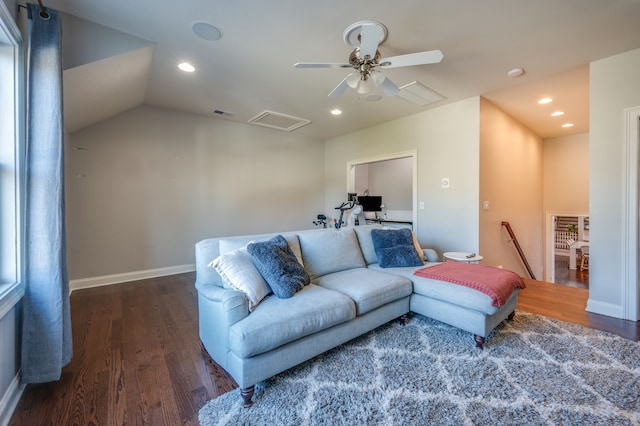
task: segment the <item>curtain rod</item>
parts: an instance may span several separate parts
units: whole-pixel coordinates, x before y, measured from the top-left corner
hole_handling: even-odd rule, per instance
[[[42,0],[38,0],[39,8],[40,6],[40,11],[39,15],[44,19],[49,19],[50,17],[50,16],[46,8],[43,4]]]
[[[39,14],[41,18],[46,20],[50,18],[50,15],[46,8],[43,4],[42,0],[38,0],[38,5],[39,3],[40,10]],[[28,8],[24,5],[20,4],[18,6],[18,10],[21,8]]]

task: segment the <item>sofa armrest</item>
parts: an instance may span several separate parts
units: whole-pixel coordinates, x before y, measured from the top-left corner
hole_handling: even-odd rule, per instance
[[[248,301],[242,292],[236,290],[223,288],[212,285],[199,285],[196,281],[196,287],[199,293],[200,301],[206,303],[208,308],[218,311],[221,320],[225,322],[228,327],[248,316],[249,312],[249,308]]]
[[[425,257],[428,262],[438,262],[440,261],[438,253],[433,249],[427,248],[428,249],[423,249],[423,252]]]
[[[227,369],[227,358],[229,350],[229,330],[231,326],[249,315],[248,302],[243,293],[232,289],[226,289],[212,285],[200,285],[196,284],[198,291],[199,331],[200,338],[209,355],[223,368]]]

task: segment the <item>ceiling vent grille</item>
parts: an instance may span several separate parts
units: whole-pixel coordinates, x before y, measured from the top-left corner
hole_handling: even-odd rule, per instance
[[[415,81],[404,86],[400,87],[400,92],[396,95],[408,101],[420,106],[424,106],[446,99],[444,97],[418,82]]]
[[[237,114],[233,112],[216,109],[216,110],[213,111],[214,114],[223,116],[232,117],[233,117]]]
[[[291,131],[310,123],[312,122],[309,120],[293,116],[266,110],[247,121],[252,124],[285,131]]]

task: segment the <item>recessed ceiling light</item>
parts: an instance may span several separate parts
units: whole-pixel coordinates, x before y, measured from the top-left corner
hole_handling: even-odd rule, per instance
[[[572,123],[565,123],[564,125],[563,123],[561,127],[566,128],[572,127],[575,125]]]
[[[192,25],[192,30],[196,36],[202,39],[210,41],[216,41],[222,39],[222,33],[220,29],[208,23],[204,22],[197,22]]]
[[[552,98],[550,98],[546,97],[548,98],[543,98],[538,101],[538,104],[547,104],[552,102]]]
[[[564,115],[564,112],[562,111],[556,111],[550,114],[550,115],[554,117],[560,116]]]
[[[343,112],[339,109],[333,109],[332,111],[331,109],[331,114],[337,116],[337,115],[341,115],[342,113]]]
[[[179,69],[185,72],[189,72],[190,73],[195,71],[195,67],[192,65],[186,62],[182,63],[181,62],[178,66]]]

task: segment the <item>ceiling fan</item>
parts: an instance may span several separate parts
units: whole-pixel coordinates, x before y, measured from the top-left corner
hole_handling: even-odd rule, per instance
[[[378,67],[389,68],[438,63],[443,59],[443,53],[439,50],[434,50],[383,58],[377,48],[387,39],[388,30],[384,25],[375,21],[359,21],[347,27],[343,33],[343,39],[346,44],[355,47],[349,56],[349,63],[295,63],[294,68],[352,68],[356,70],[346,76],[328,96],[333,97],[339,97],[349,88],[354,88],[359,95],[368,95],[376,86],[387,95],[397,95],[401,90],[380,71]]]

